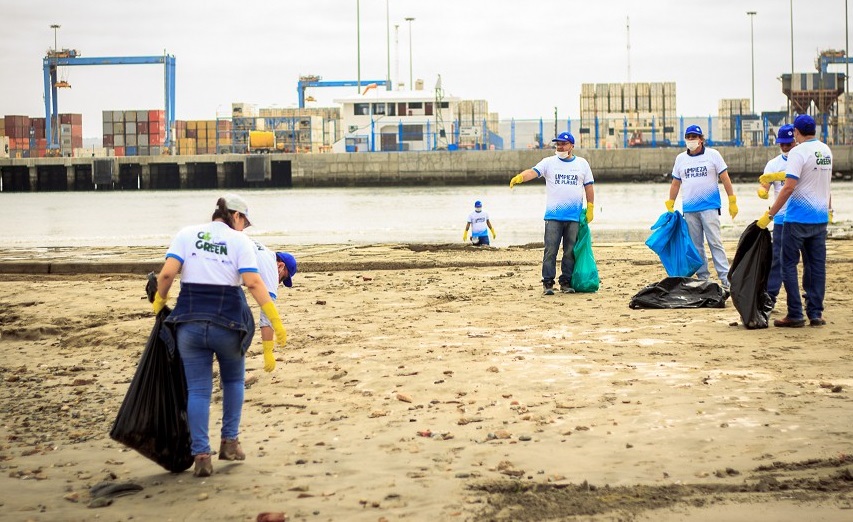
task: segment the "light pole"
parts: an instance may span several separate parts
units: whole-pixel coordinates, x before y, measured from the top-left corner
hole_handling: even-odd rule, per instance
[[[793,93],[794,71],[794,46],[793,39],[794,35],[793,30],[793,0],[789,0],[790,21],[791,49],[791,78],[790,93],[788,102],[789,108],[788,121],[792,123],[793,117],[793,104],[792,97]]]
[[[55,41],[54,48],[54,52],[58,52],[57,43],[57,31],[61,26],[57,24],[53,24],[50,26],[54,31]]]
[[[755,95],[754,66],[754,35],[753,26],[754,16],[758,13],[755,11],[748,11],[747,14],[750,18],[751,36],[751,48],[752,80],[752,110],[753,114],[757,114],[755,103]]]
[[[387,55],[386,72],[386,90],[391,90],[391,84],[390,61],[390,29],[389,6],[389,0],[386,0],[386,51]]]
[[[405,19],[409,24],[409,33],[410,67],[410,90],[414,90],[413,84],[412,65],[412,22],[416,19],[412,17],[406,17]]]
[[[360,95],[361,92],[360,71],[360,0],[357,0],[357,91]]]

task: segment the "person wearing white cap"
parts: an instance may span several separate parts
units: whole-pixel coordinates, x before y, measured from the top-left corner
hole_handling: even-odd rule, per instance
[[[463,232],[463,242],[467,240],[469,227],[471,231],[471,241],[474,246],[489,246],[489,231],[491,231],[493,240],[496,236],[494,229],[489,219],[488,213],[484,212],[482,208],[482,202],[477,200],[474,205],[474,211],[469,214],[466,226]]]
[[[587,222],[592,223],[594,215],[594,180],[589,164],[585,159],[573,154],[575,139],[570,132],[562,132],[552,140],[555,147],[555,154],[540,161],[537,165],[518,174],[510,180],[510,189],[518,184],[538,178],[544,178],[546,183],[546,200],[544,246],[542,277],[544,295],[553,295],[556,275],[556,259],[561,243],[563,250],[559,280],[561,293],[575,293],[571,281],[575,260],[573,251],[580,228],[581,216],[585,215]]]
[[[187,411],[195,476],[206,477],[213,473],[208,432],[213,373],[213,357],[218,360],[221,385],[223,391],[220,460],[245,460],[238,438],[245,388],[245,352],[251,343],[254,332],[254,321],[240,283],[245,286],[272,323],[278,346],[286,344],[286,332],[273,302],[260,276],[254,243],[241,231],[250,224],[248,206],[244,199],[234,194],[227,194],[218,200],[210,222],[183,228],[174,238],[166,254],[166,260],[157,278],[157,288],[152,305],[155,313],[160,313],[167,303],[169,291],[177,275],[181,274],[181,289],[174,308],[164,321],[165,329],[173,338],[182,359],[188,394]]]
[[[696,277],[701,280],[709,280],[710,274],[704,244],[706,239],[710,249],[714,265],[724,291],[728,293],[730,284],[728,279],[729,263],[722,243],[720,231],[720,218],[721,200],[718,185],[721,180],[729,201],[728,210],[732,220],[738,214],[738,207],[726,164],[718,151],[705,145],[705,141],[701,127],[697,125],[689,125],[685,132],[687,150],[677,156],[673,169],[669,197],[665,204],[667,212],[674,212],[675,199],[681,191],[684,218],[687,223],[691,239],[702,260],[702,264],[696,273]]]

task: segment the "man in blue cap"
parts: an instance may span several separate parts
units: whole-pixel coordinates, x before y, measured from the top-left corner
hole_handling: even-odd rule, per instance
[[[252,239],[257,249],[256,253],[260,275],[273,302],[277,299],[278,285],[282,284],[288,288],[292,287],[292,277],[297,271],[297,264],[293,255],[287,252],[273,252],[257,240]],[[265,371],[271,371],[275,368],[274,347],[274,333],[270,321],[262,310],[258,322],[261,333]]]
[[[830,201],[830,186],[832,174],[832,154],[829,147],[816,139],[816,123],[810,115],[798,115],[794,122],[794,138],[798,145],[789,153],[785,171],[785,182],[771,207],[757,222],[758,227],[765,228],[785,206],[782,236],[781,257],[782,280],[786,291],[787,303],[787,316],[774,321],[775,327],[803,327],[808,316],[810,326],[820,327],[826,324],[823,314],[826,274],[826,240]],[[804,316],[797,271],[797,265],[802,254],[804,267],[808,267],[808,276],[803,278],[803,289],[806,294],[806,307]]]
[[[474,246],[489,246],[490,242],[488,237],[489,231],[491,231],[493,240],[496,236],[492,224],[490,223],[488,213],[484,212],[482,208],[482,202],[478,200],[474,205],[474,211],[469,214],[465,229],[463,232],[463,242],[467,240],[469,227],[471,231],[471,241]]]
[[[696,273],[696,277],[701,280],[709,280],[710,274],[704,245],[706,240],[710,249],[715,268],[723,288],[728,294],[729,282],[728,278],[729,266],[728,259],[721,240],[720,227],[721,200],[718,185],[722,182],[729,201],[728,209],[732,220],[738,214],[738,208],[726,164],[718,151],[705,145],[705,141],[701,127],[697,125],[689,125],[685,132],[687,150],[677,156],[673,169],[669,198],[664,204],[669,212],[674,212],[675,199],[681,190],[684,219],[687,223],[691,239],[702,260],[702,264]]]
[[[544,246],[542,273],[542,281],[545,295],[553,295],[556,275],[556,261],[557,253],[562,242],[563,252],[559,279],[560,289],[563,293],[574,293],[571,282],[575,261],[573,250],[577,239],[581,218],[585,215],[587,222],[592,223],[594,215],[594,204],[593,177],[588,161],[573,154],[575,140],[570,132],[562,132],[552,140],[555,147],[555,155],[542,159],[537,165],[518,174],[510,180],[510,189],[519,184],[537,178],[544,178],[546,183],[546,200]]]
[[[769,188],[773,190],[774,200],[779,196],[785,177],[785,172],[789,152],[796,144],[794,137],[794,126],[786,123],[777,130],[776,142],[779,146],[781,153],[769,161],[765,166],[763,175],[759,178],[760,186],[757,192],[759,197],[763,199],[769,199]],[[772,262],[767,285],[767,291],[771,298],[774,305],[782,285],[781,258],[782,233],[783,228],[786,203],[775,216],[773,220],[774,225],[772,233]]]

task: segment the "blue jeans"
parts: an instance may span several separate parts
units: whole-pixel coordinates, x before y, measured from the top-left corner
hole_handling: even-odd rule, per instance
[[[542,271],[542,281],[546,284],[553,284],[556,276],[556,257],[561,244],[563,248],[563,254],[561,264],[561,274],[559,278],[560,285],[570,286],[575,260],[573,251],[579,231],[579,223],[575,221],[569,221],[545,220],[544,251]]]
[[[471,237],[473,246],[489,246],[490,244],[489,238],[488,235],[484,235],[486,236],[475,236]]]
[[[781,288],[782,284],[781,255],[782,239],[784,224],[774,224],[772,232],[772,264],[768,275],[767,290],[773,301],[775,303]]]
[[[241,348],[241,332],[203,321],[192,321],[177,324],[177,345],[182,359],[187,382],[188,396],[187,414],[191,437],[191,448],[193,456],[211,452],[208,434],[210,406],[213,384],[213,359],[214,353],[218,361],[221,384],[223,392],[223,412],[221,437],[231,439],[238,438],[244,394],[244,383],[245,361]]]
[[[806,314],[809,319],[816,319],[822,317],[826,277],[826,247],[827,223],[807,224],[786,222],[782,234],[782,278],[787,296],[787,318],[794,320],[803,320],[803,307],[799,289],[797,268],[801,253],[804,267],[803,289],[806,294]]]

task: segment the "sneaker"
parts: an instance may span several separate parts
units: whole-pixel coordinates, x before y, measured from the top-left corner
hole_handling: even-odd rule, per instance
[[[553,290],[554,284],[552,283],[543,283],[543,294],[547,296],[548,295],[554,295],[554,288]]]
[[[231,461],[238,460],[240,461],[245,460],[246,456],[241,447],[239,439],[222,439],[219,452],[219,460],[224,460]]]
[[[814,318],[810,319],[809,324],[812,327],[818,327],[826,325],[826,320],[821,317],[817,317],[819,318]]]
[[[213,471],[212,463],[210,454],[199,454],[194,456],[194,468],[193,475],[196,477],[208,477],[212,475]]]
[[[565,285],[561,284],[560,287],[560,291],[563,293],[567,293],[567,294],[571,293],[575,293],[575,289],[573,288],[569,285]]]
[[[786,327],[797,328],[805,326],[805,319],[801,319],[797,320],[791,319],[786,316],[785,318],[774,320],[774,327]]]

